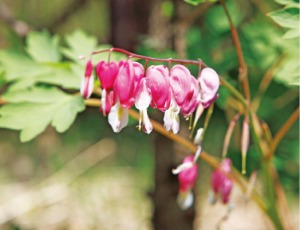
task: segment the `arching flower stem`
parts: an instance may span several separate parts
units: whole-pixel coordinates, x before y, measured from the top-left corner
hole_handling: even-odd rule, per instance
[[[126,55],[130,58],[135,58],[142,59],[146,61],[158,62],[175,63],[181,64],[184,65],[190,64],[191,65],[196,65],[203,68],[208,66],[200,59],[196,60],[177,59],[169,58],[165,59],[161,58],[155,58],[142,55],[136,54],[120,48],[112,48],[103,50],[97,51],[95,51],[91,53],[91,56],[99,54],[108,52],[110,53],[112,52],[116,52],[121,53]]]

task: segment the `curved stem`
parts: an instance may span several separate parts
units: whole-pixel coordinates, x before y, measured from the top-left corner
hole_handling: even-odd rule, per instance
[[[221,0],[220,2],[224,9],[224,11],[228,19],[230,26],[232,37],[237,54],[239,65],[239,80],[241,81],[245,96],[248,101],[250,101],[250,90],[248,80],[248,73],[247,66],[245,62],[244,57],[239,38],[238,34],[231,17],[224,0]]]
[[[181,64],[185,64],[196,65],[200,67],[207,67],[207,65],[200,59],[196,61],[196,60],[177,59],[167,58],[168,59],[160,58],[154,58],[142,55],[136,54],[120,48],[111,48],[109,49],[97,51],[92,52],[91,55],[94,55],[107,52],[115,52],[122,53],[126,55],[131,58],[135,58],[142,59],[147,61],[158,62],[177,63]]]
[[[299,107],[298,107],[289,118],[282,126],[280,130],[277,133],[274,138],[272,143],[270,152],[266,155],[266,159],[269,160],[271,159],[274,154],[277,147],[280,142],[285,135],[296,120],[298,119],[299,115]]]

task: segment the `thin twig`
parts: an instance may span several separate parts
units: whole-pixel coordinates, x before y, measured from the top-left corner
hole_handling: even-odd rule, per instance
[[[231,17],[224,0],[221,0],[220,2],[224,9],[224,10],[229,22],[234,45],[236,50],[239,64],[239,80],[241,81],[245,96],[248,101],[250,101],[250,92],[248,80],[248,73],[247,66],[245,62],[244,57],[239,38],[238,34]]]
[[[275,136],[272,143],[270,152],[266,155],[266,159],[269,160],[271,159],[274,154],[277,147],[280,142],[285,135],[288,131],[290,128],[299,117],[299,107],[298,107],[289,118],[282,126]]]

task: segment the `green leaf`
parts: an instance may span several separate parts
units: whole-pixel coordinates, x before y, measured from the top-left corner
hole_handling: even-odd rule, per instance
[[[215,2],[218,0],[183,0],[186,2],[192,5],[196,6],[200,4],[200,3],[209,2]]]
[[[274,81],[275,79],[276,81],[284,84],[287,86],[295,85],[299,85],[299,75],[300,71],[299,62],[299,58],[296,53],[296,55],[290,54],[284,61],[277,69],[278,69],[274,77]]]
[[[299,37],[299,32],[300,34],[299,28],[295,28],[297,29],[291,29],[286,32],[283,36],[282,38],[285,39],[291,39]]]
[[[94,36],[90,36],[80,30],[77,30],[72,33],[66,36],[65,38],[66,42],[69,47],[70,48],[62,48],[62,51],[64,55],[72,60],[78,61],[78,57],[82,56],[89,56],[91,52],[95,51],[97,46],[97,40]]]
[[[9,82],[20,78],[24,79],[25,78],[29,78],[49,73],[49,69],[45,68],[45,67],[34,62],[24,55],[22,54],[3,50],[1,51],[0,52],[0,62],[5,70],[6,74],[5,75],[6,80]]]
[[[61,57],[59,50],[59,37],[55,35],[52,39],[47,31],[43,31],[45,32],[34,32],[36,31],[29,33],[26,40],[27,44],[27,51],[34,60],[38,62],[56,62],[60,61]]]
[[[75,120],[77,113],[83,111],[85,108],[84,102],[81,96],[77,95],[69,95],[54,87],[50,88],[38,87],[34,87],[28,90],[9,92],[3,96],[11,103],[5,105],[0,108],[0,127],[22,131],[20,137],[22,142],[28,141],[32,139],[42,132],[50,123],[55,127],[58,132],[63,132],[67,130]]]
[[[282,5],[286,5],[298,3],[300,2],[297,0],[273,0],[277,3]]]
[[[295,29],[299,27],[299,19],[300,21],[299,12],[299,6],[288,6],[284,8],[276,11],[274,11],[268,14],[276,23],[283,27]]]

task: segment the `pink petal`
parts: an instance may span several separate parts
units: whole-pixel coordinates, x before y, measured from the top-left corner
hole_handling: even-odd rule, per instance
[[[112,62],[106,63],[105,61],[101,61],[97,64],[96,69],[96,73],[101,83],[101,87],[104,89],[112,89],[119,70],[119,67],[117,63],[116,62]]]

